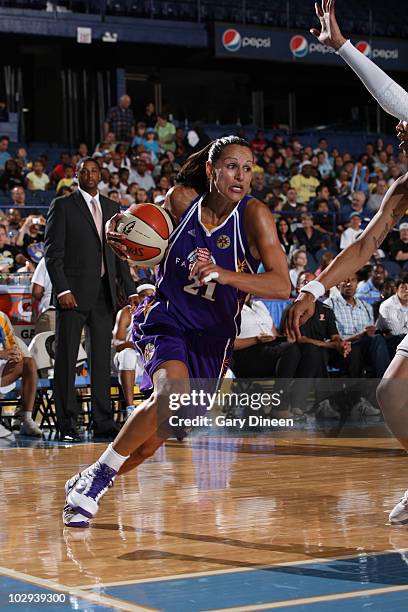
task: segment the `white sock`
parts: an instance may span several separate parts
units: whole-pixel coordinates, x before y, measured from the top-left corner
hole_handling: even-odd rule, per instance
[[[99,462],[107,465],[111,468],[118,472],[121,467],[125,462],[129,456],[123,456],[119,454],[113,449],[112,444],[110,444],[99,459]]]
[[[20,414],[22,414],[22,418],[21,416],[23,422],[29,420],[31,420],[32,416],[32,412],[30,411],[25,411]]]

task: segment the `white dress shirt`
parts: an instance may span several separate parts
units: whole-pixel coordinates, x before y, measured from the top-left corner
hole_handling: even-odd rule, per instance
[[[273,320],[266,306],[262,301],[257,300],[252,302],[251,306],[244,304],[241,314],[241,331],[238,337],[240,339],[256,337],[263,333],[271,335],[273,327]]]
[[[400,335],[408,333],[408,308],[402,305],[397,295],[395,294],[380,304],[379,311],[379,317],[377,323],[377,328],[381,330],[388,330],[393,335]]]

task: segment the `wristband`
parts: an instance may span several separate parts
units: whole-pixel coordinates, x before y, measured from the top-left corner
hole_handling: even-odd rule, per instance
[[[301,290],[301,292],[311,293],[314,297],[315,302],[316,301],[326,293],[326,290],[323,284],[316,280],[315,280],[308,282]]]

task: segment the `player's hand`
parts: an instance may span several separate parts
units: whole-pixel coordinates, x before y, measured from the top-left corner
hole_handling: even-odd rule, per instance
[[[397,135],[398,138],[400,142],[399,147],[401,151],[408,155],[408,122],[404,121],[400,121],[396,127]]]
[[[124,217],[123,213],[116,213],[113,217],[106,222],[105,229],[106,239],[108,244],[119,258],[124,261],[126,261],[128,253],[127,248],[125,244],[123,244],[124,236],[116,231],[118,223]]]
[[[192,279],[197,276],[200,285],[204,285],[211,281],[215,281],[221,285],[228,284],[230,280],[230,276],[231,272],[222,268],[211,262],[205,261],[198,261],[191,267],[189,278]]]
[[[318,39],[320,43],[336,50],[340,48],[346,41],[341,32],[336,19],[334,7],[335,3],[335,0],[322,0],[321,6],[317,1],[315,4],[315,11],[320,23],[321,29],[311,28],[310,32]]]
[[[71,291],[68,293],[63,295],[57,298],[59,304],[62,309],[66,310],[75,308],[79,307],[74,296]]]
[[[295,302],[289,307],[284,324],[284,334],[289,340],[296,341],[302,336],[300,329],[300,326],[304,324],[315,312],[315,307],[314,296],[310,293],[301,291]]]
[[[352,346],[350,341],[344,340],[340,340],[339,338],[336,343],[336,347],[335,347],[337,351],[342,357],[346,358],[350,353],[352,349]]]

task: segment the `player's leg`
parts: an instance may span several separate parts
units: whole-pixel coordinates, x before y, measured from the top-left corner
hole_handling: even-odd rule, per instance
[[[20,429],[20,433],[23,435],[42,437],[42,431],[32,418],[32,416],[37,388],[37,371],[36,364],[33,358],[29,357],[24,357],[22,363],[22,384],[21,393],[22,403],[20,415],[22,420]]]
[[[122,466],[137,449],[153,436],[158,435],[159,430],[170,414],[168,399],[170,388],[172,393],[186,393],[189,388],[188,378],[189,374],[186,364],[181,361],[171,360],[161,364],[153,374],[154,391],[151,397],[145,401],[125,424],[113,443],[107,448],[98,461],[85,470],[77,480],[75,476],[67,483],[67,504],[71,509],[85,517],[91,518],[97,513],[100,499],[112,485],[117,474]]]
[[[154,455],[157,449],[165,442],[167,438],[154,434],[133,452],[119,470],[118,475],[124,474],[134,469],[144,462],[145,460]]]
[[[0,385],[2,388],[6,388],[13,384],[21,375],[22,369],[22,362],[13,363],[9,361],[8,362],[2,361],[0,377]],[[10,440],[14,440],[14,433],[8,429],[4,426],[0,424],[0,438],[6,438]],[[13,388],[12,386],[10,390]],[[0,412],[1,415],[1,409]]]
[[[386,422],[390,430],[406,450],[408,450],[408,410],[406,394],[406,387],[408,379],[408,342],[406,337],[398,347],[396,355],[385,373],[383,378],[377,390],[377,399],[382,410]],[[408,523],[408,491],[406,491],[400,501],[391,512],[389,516],[390,523],[395,524],[404,524]]]
[[[114,362],[118,370],[118,374],[119,380],[126,403],[126,406],[133,406],[135,375],[137,364],[137,355],[135,349],[130,348],[126,348],[115,355]]]

